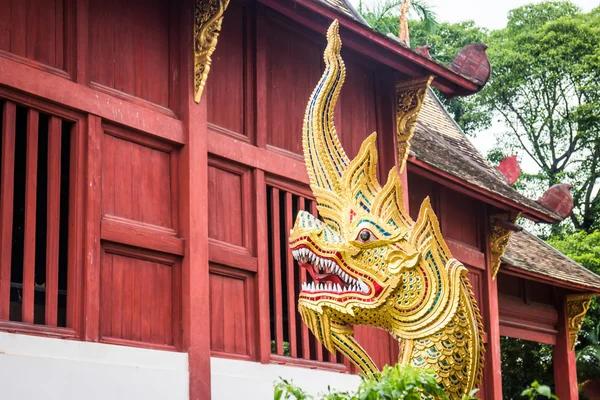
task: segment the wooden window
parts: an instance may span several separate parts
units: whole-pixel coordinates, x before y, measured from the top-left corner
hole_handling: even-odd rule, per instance
[[[74,235],[74,214],[72,204],[75,171],[72,167],[77,139],[74,134],[76,123],[60,116],[4,100],[0,105],[1,112],[0,171],[0,240],[1,250],[0,279],[0,322],[12,321],[17,326],[24,324],[63,328],[73,328],[75,320],[69,310],[75,306],[74,255],[76,250],[69,247],[69,238]]]
[[[302,321],[297,309],[297,303],[302,283],[311,280],[310,276],[293,258],[288,245],[289,232],[293,225],[297,213],[301,210],[306,210],[317,216],[316,202],[303,193],[297,191],[285,189],[272,185],[267,185],[267,202],[269,234],[269,281],[270,332],[272,360],[284,362],[286,357],[336,364],[344,363],[341,354],[335,356],[329,353],[312,334]]]

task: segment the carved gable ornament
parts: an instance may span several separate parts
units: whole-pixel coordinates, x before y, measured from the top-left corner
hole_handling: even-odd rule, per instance
[[[592,299],[594,295],[592,294],[575,294],[566,296],[566,305],[567,325],[571,350],[574,350],[577,342],[577,338]]]
[[[452,256],[441,234],[438,221],[427,198],[423,202],[417,220],[413,221],[405,210],[401,181],[396,168],[391,169],[386,184],[380,185],[377,176],[376,133],[365,139],[357,156],[350,161],[341,145],[334,123],[334,109],[347,72],[340,54],[341,46],[337,21],[333,21],[327,33],[327,46],[324,53],[325,69],[307,104],[303,130],[303,146],[306,167],[321,219],[303,211],[299,212],[289,239],[289,244],[295,259],[310,275],[313,281],[304,283],[299,297],[298,308],[303,320],[321,343],[331,352],[341,351],[365,374],[375,374],[378,370],[368,353],[354,340],[354,325],[368,325],[382,328],[398,339],[401,353],[399,362],[434,371],[438,380],[452,399],[460,399],[480,383],[483,365],[483,331],[480,313],[464,266]],[[431,79],[428,77],[397,86],[398,161],[400,170],[404,166],[418,113]]]

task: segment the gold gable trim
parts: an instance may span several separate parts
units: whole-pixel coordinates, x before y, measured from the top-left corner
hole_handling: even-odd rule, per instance
[[[195,0],[194,19],[194,99],[196,103],[200,102],[203,90],[209,73],[212,60],[211,57],[216,48],[224,13],[228,5],[230,0]]]
[[[398,157],[398,169],[401,174],[404,170],[404,167],[409,154],[410,146],[410,141],[414,134],[415,125],[418,118],[418,115],[430,85],[434,78],[432,75],[425,77],[397,83],[395,87],[396,91],[396,129]]]
[[[592,294],[574,294],[572,295],[567,295],[565,307],[566,307],[567,322],[567,326],[569,337],[570,346],[571,350],[574,350],[577,342],[577,338],[586,314],[589,308],[592,299],[594,295]]]

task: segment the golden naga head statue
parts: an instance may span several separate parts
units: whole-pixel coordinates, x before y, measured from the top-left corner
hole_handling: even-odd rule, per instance
[[[303,129],[303,144],[306,167],[321,219],[301,210],[290,234],[289,243],[294,257],[310,275],[313,281],[304,283],[300,294],[298,307],[304,321],[319,340],[331,352],[340,351],[349,357],[365,375],[377,372],[377,367],[353,337],[353,325],[370,325],[384,329],[400,340],[401,362],[435,370],[440,382],[461,397],[472,389],[480,378],[482,365],[481,324],[478,310],[466,277],[467,269],[452,257],[441,235],[438,222],[427,198],[422,204],[418,219],[415,223],[405,211],[401,182],[395,168],[390,171],[387,182],[382,187],[377,178],[377,153],[375,132],[364,141],[358,155],[350,161],[341,145],[334,126],[334,108],[345,77],[345,66],[340,55],[341,43],[338,31],[338,23],[334,20],[327,33],[328,43],[324,54],[325,70],[307,105]]]

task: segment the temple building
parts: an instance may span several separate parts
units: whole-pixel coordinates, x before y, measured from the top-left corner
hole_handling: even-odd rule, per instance
[[[422,201],[428,196],[449,250],[465,267],[483,320],[485,363],[478,398],[502,399],[501,335],[552,345],[556,391],[561,400],[578,399],[574,345],[592,296],[600,293],[600,278],[515,224],[519,216],[544,225],[561,222],[569,196],[537,202],[518,193],[499,170],[487,162],[452,119],[431,87],[448,98],[471,95],[482,89],[491,73],[484,46],[467,46],[448,67],[392,38],[374,32],[346,0],[0,0],[0,397],[8,399],[269,399],[278,376],[290,379],[314,394],[329,387],[353,391],[360,381],[357,368],[341,354],[332,354],[316,340],[299,315],[296,301],[307,277],[288,247],[288,236],[299,210],[318,214],[303,158],[302,129],[307,102],[323,71],[327,28],[338,19],[347,77],[335,110],[336,129],[349,159],[356,157],[364,138],[377,131],[378,175],[382,183],[402,153],[408,157],[401,175],[407,212],[416,220]],[[380,368],[399,359],[398,341],[384,330],[356,325],[355,338]],[[399,99],[415,98],[408,124]],[[402,135],[414,124],[414,137]]]

